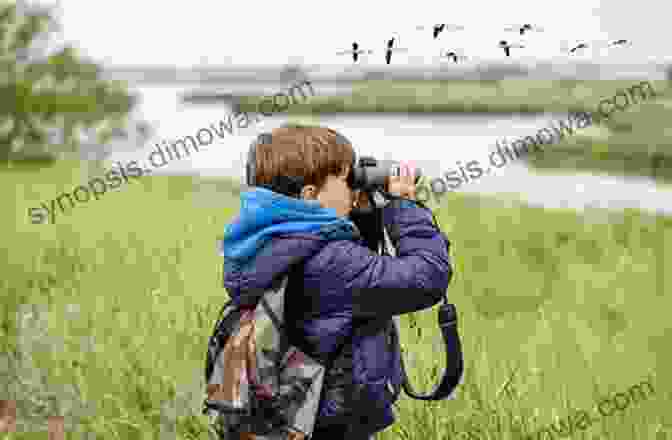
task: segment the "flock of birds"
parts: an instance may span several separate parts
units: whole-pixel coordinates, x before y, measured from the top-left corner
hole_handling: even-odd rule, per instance
[[[508,32],[515,32],[522,36],[529,32],[543,32],[544,28],[527,23],[507,26],[504,30]],[[355,64],[360,59],[359,55],[366,55],[373,54],[375,51],[362,49],[357,42],[352,42],[352,49],[338,52],[335,55],[351,55]],[[463,26],[452,24],[434,24],[431,30],[433,40],[437,40],[442,32],[457,31],[465,30]],[[439,55],[441,59],[449,59],[456,63],[459,61],[464,61],[468,59],[460,50],[452,50],[450,51],[442,49]],[[394,37],[386,41],[385,56],[386,64],[390,65],[393,52],[405,52],[409,50],[405,48],[394,48],[396,38]],[[511,48],[524,48],[525,46],[515,43],[510,43],[505,40],[500,40],[498,45],[504,52],[507,57],[511,57]],[[568,50],[568,54],[573,54],[580,50],[589,48],[588,43],[581,43]],[[619,40],[608,42],[606,46],[622,46],[630,44],[628,40],[620,39]],[[416,30],[424,31],[428,27],[420,25],[416,27]]]

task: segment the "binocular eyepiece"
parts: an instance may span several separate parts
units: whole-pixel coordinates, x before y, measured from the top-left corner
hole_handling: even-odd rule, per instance
[[[353,189],[357,189],[366,190],[378,188],[384,188],[387,184],[389,177],[395,177],[400,175],[400,162],[389,160],[378,160],[373,157],[367,156],[362,156],[352,168],[348,177],[348,184]],[[422,176],[422,172],[419,168],[415,168],[415,184],[417,184]]]

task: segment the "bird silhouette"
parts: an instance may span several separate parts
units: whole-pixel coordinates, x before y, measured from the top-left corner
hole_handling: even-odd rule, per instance
[[[358,44],[355,42],[353,42],[352,46],[353,56],[353,60],[355,63],[358,59],[359,52],[358,51]]]
[[[603,42],[594,42],[593,47],[601,48],[605,48],[613,46],[626,46],[632,44],[627,40],[623,39],[619,39],[614,41],[605,43]],[[580,49],[585,49],[589,47],[589,45],[585,43],[581,43],[576,46],[568,52],[573,53]]]
[[[619,39],[611,43],[611,45],[625,45],[629,43],[628,40],[623,39]]]
[[[454,30],[452,31],[464,30],[464,26],[452,24],[447,24],[434,24],[432,27],[432,35],[433,39],[437,39],[440,34],[445,31],[449,31]],[[427,27],[420,25],[415,27],[418,30],[423,30]]]
[[[588,45],[585,43],[580,43],[580,44],[569,50],[571,51],[568,52],[573,53],[580,49],[584,49],[588,48]]]
[[[394,38],[388,40],[387,45],[386,56],[385,54],[387,64],[390,64],[391,60],[392,53],[392,49],[394,42]]]
[[[505,28],[505,31],[514,31],[518,32],[522,36],[525,32],[529,31],[533,31],[542,32],[543,30],[542,28],[528,23],[524,23],[526,24],[518,24]]]
[[[392,38],[387,41],[386,53],[385,57],[386,61],[386,64],[390,64],[393,50],[394,51],[405,51],[408,49],[402,48],[393,48],[394,43],[396,38]]]
[[[352,48],[353,49],[344,51],[338,52],[335,54],[338,55],[352,54],[353,58],[353,62],[357,62],[359,58],[358,55],[361,54],[369,54],[374,53],[370,50],[359,50],[359,46],[357,42],[353,42],[352,44]]]
[[[468,58],[467,57],[454,51],[446,51],[444,54],[443,51],[439,54],[441,58],[445,58],[452,59],[453,62],[456,63],[460,60],[465,60]]]
[[[519,29],[520,35],[523,35],[526,30],[531,30],[532,28],[533,27],[529,24],[525,24]]]
[[[434,25],[433,30],[433,38],[436,39],[440,33],[444,30],[445,26],[445,24],[441,24],[439,25]]]
[[[525,48],[522,45],[510,44],[505,40],[501,40],[499,43],[499,47],[503,48],[507,57],[511,56],[510,55],[510,49],[515,47],[516,48]]]
[[[453,62],[457,63],[457,54],[454,52],[448,52],[445,54],[446,58],[451,58],[452,56]]]

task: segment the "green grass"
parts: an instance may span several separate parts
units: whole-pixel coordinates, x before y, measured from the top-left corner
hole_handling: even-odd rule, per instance
[[[226,294],[221,285],[221,258],[216,255],[215,240],[238,210],[239,202],[225,181],[218,198],[207,206],[193,191],[200,182],[188,177],[144,177],[60,216],[54,225],[32,225],[27,210],[81,183],[81,171],[69,161],[37,172],[1,171],[3,250],[0,256],[0,375],[0,395],[19,400],[19,418],[32,421],[34,430],[45,429],[44,416],[60,412],[71,423],[97,433],[97,439],[206,439],[204,417],[200,415],[205,344]],[[571,413],[570,408],[591,410],[599,397],[621,391],[650,378],[656,395],[588,429],[584,438],[662,440],[672,435],[672,418],[669,411],[672,392],[669,314],[672,301],[663,287],[672,285],[669,266],[672,243],[672,219],[629,210],[615,213],[591,210],[584,216],[569,210],[545,210],[487,198],[451,194],[436,215],[450,239],[457,273],[449,289],[449,297],[459,308],[466,365],[465,379],[455,400],[429,404],[404,398],[398,403],[399,422],[376,439],[463,439],[467,430],[479,429],[479,439],[516,439]],[[435,380],[442,353],[435,309],[401,318],[402,340],[413,385],[424,391]],[[158,433],[171,407],[178,416],[176,434]],[[43,433],[19,433],[5,438],[24,439],[47,438]],[[512,394],[498,393],[513,371]],[[19,376],[25,385],[17,386],[11,375]],[[32,306],[36,312],[32,320],[25,312]]]
[[[649,177],[661,183],[672,184],[672,152],[667,152],[654,156],[646,152],[637,152],[635,145],[630,153],[612,152],[608,150],[609,144],[592,144],[593,150],[588,154],[574,154],[576,150],[568,151],[555,151],[550,149],[542,154],[533,155],[526,157],[528,163],[538,170],[571,171],[579,170],[593,173],[597,171],[616,176]],[[597,149],[601,146],[605,148],[601,151]]]
[[[660,89],[658,98],[634,104],[623,112],[615,111],[609,120],[591,128],[579,131],[577,135],[557,144],[547,148],[543,154],[529,156],[529,164],[540,169],[596,170],[608,172],[617,175],[640,175],[650,176],[665,182],[672,181],[672,129],[670,123],[672,119],[672,88]]]
[[[341,96],[312,96],[306,100],[300,100],[290,105],[287,111],[294,114],[368,113],[533,113],[579,111],[592,111],[601,99],[612,96],[617,90],[631,86],[633,81],[621,80],[605,81],[541,80],[513,79],[497,81],[463,80],[422,81],[384,80],[353,81],[353,94]],[[256,111],[257,106],[264,97],[243,95],[240,99],[241,111]],[[667,81],[651,81],[655,91],[668,87]]]

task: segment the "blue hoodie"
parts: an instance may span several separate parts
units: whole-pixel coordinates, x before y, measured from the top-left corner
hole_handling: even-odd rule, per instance
[[[235,260],[242,264],[250,260],[272,237],[287,234],[297,233],[322,234],[335,230],[345,232],[337,236],[344,239],[354,238],[356,234],[356,228],[352,222],[337,215],[334,209],[322,207],[317,201],[297,199],[279,194],[264,188],[258,188],[241,194],[241,210],[238,218],[226,227],[224,236],[222,254],[226,258]]]

